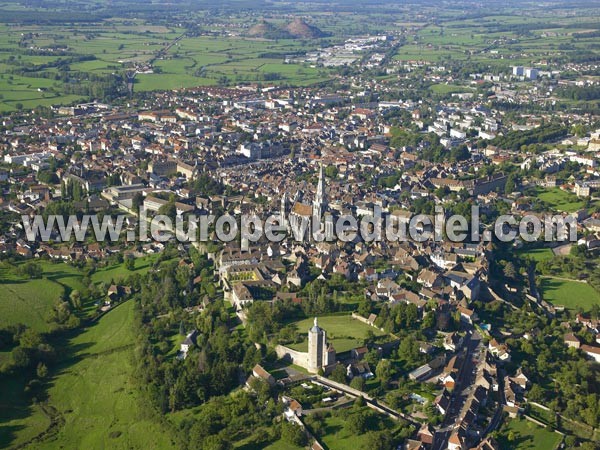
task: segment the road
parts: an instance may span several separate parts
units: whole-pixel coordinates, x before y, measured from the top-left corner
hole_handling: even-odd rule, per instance
[[[449,408],[441,427],[436,434],[436,444],[432,450],[442,450],[447,448],[448,439],[453,431],[457,426],[457,422],[462,415],[466,400],[474,386],[476,375],[476,368],[479,361],[480,351],[482,343],[482,336],[470,325],[467,329],[466,341],[460,354],[463,356],[463,362],[460,368],[455,386],[451,396]]]

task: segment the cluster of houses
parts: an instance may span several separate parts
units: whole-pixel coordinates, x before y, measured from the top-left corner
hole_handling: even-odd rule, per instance
[[[352,75],[340,75],[346,87],[334,90],[325,86],[300,88],[250,86],[193,88],[151,94],[125,108],[95,103],[57,109],[58,115],[47,119],[26,114],[2,118],[0,185],[0,209],[21,216],[43,213],[52,202],[67,201],[79,212],[104,212],[120,210],[129,214],[125,230],[136,230],[138,209],[154,215],[173,203],[176,215],[251,214],[265,217],[278,213],[290,230],[305,217],[368,216],[378,209],[383,217],[407,222],[417,203],[443,204],[450,194],[462,202],[474,201],[485,215],[500,200],[518,215],[535,209],[533,199],[506,191],[508,176],[498,168],[508,161],[520,164],[522,171],[538,170],[542,177],[528,176],[527,183],[544,187],[559,187],[588,198],[600,185],[597,161],[600,144],[598,131],[585,138],[568,137],[559,144],[563,147],[534,155],[492,146],[478,149],[477,140],[490,140],[511,130],[532,130],[553,117],[549,114],[529,115],[513,123],[471,89],[434,104],[399,98],[396,90],[378,80],[360,81]],[[348,243],[285,240],[281,242],[224,243],[214,257],[218,282],[240,315],[254,302],[307,301],[297,293],[310,279],[362,281],[366,298],[382,304],[413,304],[421,315],[429,304],[442,330],[455,314],[467,328],[480,323],[474,303],[481,298],[488,279],[491,244],[400,241],[367,242],[358,238]],[[491,392],[501,392],[508,413],[518,410],[528,383],[522,371],[499,380],[496,365],[511,361],[510,349],[495,336],[482,351],[465,405],[458,414],[458,427],[449,438],[448,449],[462,449],[471,440],[481,439],[480,448],[496,448],[477,419]],[[153,242],[125,247],[111,243],[66,243],[54,232],[51,243],[28,242],[19,222],[0,232],[0,253],[71,261],[100,260],[116,253],[135,257],[164,250],[164,243]],[[458,383],[465,362],[464,335],[447,332],[442,344],[449,357],[437,357],[409,374],[411,380],[433,380],[445,389],[435,402],[441,415],[448,414],[451,392]],[[390,44],[385,36],[345,42],[343,46],[307,57],[332,65],[345,64],[365,49],[373,52],[367,63],[375,66],[385,59],[378,50]],[[395,145],[398,122],[410,133],[435,134],[445,153],[464,146],[469,156],[459,161],[432,162],[423,159],[432,142],[421,138],[413,144]],[[494,98],[514,102],[536,100],[540,94],[513,88],[488,74],[474,74],[468,81],[470,87],[493,82]],[[410,78],[411,70],[424,70],[426,82],[455,82],[449,70],[426,63],[397,61],[389,69],[398,74],[398,84]],[[581,242],[590,248],[600,247],[600,217],[581,211],[574,213],[588,232]],[[355,348],[346,367],[347,378],[372,376],[372,370],[364,360],[365,348]],[[600,362],[599,346],[582,343],[570,330],[564,342]],[[419,445],[431,449],[435,435],[427,425],[419,431]],[[590,117],[561,111],[554,113],[566,122],[590,123]],[[107,305],[128,294],[124,286],[111,286],[107,295]],[[179,357],[183,359],[195,344],[197,334],[189,333],[181,345]],[[556,180],[556,174],[573,162],[580,167],[568,180]],[[578,322],[598,336],[598,322],[580,315]],[[337,358],[316,329],[316,346]],[[258,365],[253,374],[272,384],[273,378]],[[305,363],[313,369],[327,367],[328,361],[311,362],[310,351]],[[289,408],[295,416],[302,407],[290,401]],[[373,326],[375,317],[363,318]]]

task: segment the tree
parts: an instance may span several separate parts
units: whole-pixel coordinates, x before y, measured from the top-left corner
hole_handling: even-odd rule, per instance
[[[70,295],[70,299],[72,306],[76,309],[80,309],[81,307],[81,295],[79,291],[77,290],[73,290]]]
[[[135,269],[135,262],[134,258],[130,257],[126,257],[124,261],[126,269],[130,271],[134,271]]]
[[[11,359],[12,365],[18,368],[24,368],[28,367],[31,363],[29,352],[25,349],[20,346],[16,348],[11,352]]]
[[[43,379],[47,377],[48,373],[48,369],[46,365],[44,363],[40,362],[37,366],[36,372],[38,377],[38,378]]]
[[[332,178],[333,179],[337,178],[338,172],[338,168],[334,165],[329,165],[324,169],[324,173],[328,178]]]
[[[514,442],[516,438],[515,432],[511,430],[511,431],[508,432],[507,439],[510,442]]]
[[[514,173],[512,173],[508,175],[505,186],[505,194],[510,194],[516,190],[516,177]]]
[[[332,372],[329,378],[330,378],[334,381],[342,383],[346,383],[346,371],[343,365],[338,363]]]
[[[361,411],[357,412],[349,415],[346,421],[346,426],[349,431],[353,434],[363,434],[366,430],[367,422],[365,414]]]
[[[582,245],[573,245],[570,250],[570,255],[576,257],[580,258],[584,258],[588,255],[587,249],[585,244],[580,244]]]
[[[282,421],[281,437],[284,441],[298,446],[303,447],[307,444],[307,439],[306,435],[302,429],[298,426],[284,421],[283,423]]]
[[[394,369],[392,363],[389,359],[382,359],[377,365],[376,370],[376,374],[380,381],[383,386],[387,386],[391,380],[394,373]]]
[[[39,264],[32,262],[28,262],[19,267],[18,272],[20,275],[25,276],[31,279],[37,278],[41,278],[43,272],[41,267]]]
[[[387,431],[375,432],[371,431],[367,433],[368,438],[366,439],[367,445],[367,450],[387,450],[393,448],[395,448],[392,436],[389,431],[385,430]]]
[[[360,376],[355,376],[352,380],[350,384],[351,387],[360,391],[364,391],[365,389],[365,382],[364,378]]]
[[[213,436],[207,436],[203,441],[202,446],[202,450],[229,450],[233,448],[232,444],[227,440],[223,437],[219,435],[215,435]]]
[[[508,261],[504,266],[503,271],[503,273],[506,278],[513,279],[516,275],[516,270],[514,265],[512,262]]]

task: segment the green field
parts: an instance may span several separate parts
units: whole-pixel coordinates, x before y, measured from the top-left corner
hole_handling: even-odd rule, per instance
[[[35,449],[79,448],[94,449],[113,448],[117,449],[144,448],[159,449],[174,448],[170,438],[154,421],[150,420],[138,404],[138,395],[131,380],[133,343],[135,331],[133,327],[133,302],[128,302],[116,308],[77,336],[70,339],[59,365],[51,372],[52,376],[48,393],[49,397],[46,408],[52,412],[51,417],[63,423],[52,438],[35,444]],[[0,446],[20,443],[26,441],[42,431],[47,426],[48,420],[37,408],[22,404],[22,399],[16,398],[9,403],[13,409],[32,410],[35,414],[31,416],[17,415],[8,422],[0,422]],[[15,381],[0,385],[0,392],[4,399],[6,395],[17,397],[22,390]]]
[[[344,420],[337,417],[332,416],[325,418],[323,425],[325,435],[322,439],[325,445],[331,450],[343,450],[365,448],[367,447],[366,435],[358,436],[352,433],[346,429]]]
[[[142,275],[146,274],[149,271],[160,256],[159,254],[154,254],[135,259],[135,269],[131,271],[126,268],[124,264],[117,264],[98,269],[92,274],[91,278],[94,283],[100,283],[102,282],[107,283],[123,281],[125,279],[135,273]]]
[[[564,17],[550,16],[547,12],[538,10],[531,14],[524,14],[520,12],[507,10],[504,15],[491,14],[473,19],[456,20],[451,13],[440,11],[436,14],[437,23],[424,25],[399,48],[393,59],[404,61],[426,61],[443,65],[451,64],[455,61],[460,61],[485,64],[496,69],[505,70],[512,65],[532,65],[538,63],[551,55],[558,58],[567,56],[572,52],[590,48],[594,36],[574,38],[573,33],[580,32],[583,25],[577,17]],[[519,27],[527,28],[531,27],[531,31],[527,33],[520,32]],[[597,12],[589,11],[590,17],[596,16]],[[547,27],[550,22],[554,24],[554,28]],[[586,12],[580,11],[581,16]]]
[[[445,95],[455,93],[460,93],[471,92],[472,90],[468,88],[462,86],[446,84],[440,84],[442,83],[430,86],[431,91],[437,94]]]
[[[551,249],[547,248],[536,248],[534,249],[524,249],[517,251],[518,256],[523,257],[527,257],[537,262],[539,262],[550,259],[554,258],[554,254]]]
[[[40,331],[47,331],[49,327],[46,318],[56,301],[62,298],[65,289],[59,284],[48,278],[29,280],[13,275],[8,268],[3,267],[0,271],[0,327],[21,323]]]
[[[74,290],[83,291],[87,288],[82,284],[83,272],[79,269],[66,263],[43,260],[37,262],[41,267],[43,275],[41,279],[26,279],[15,275],[11,266],[0,267],[0,284],[3,288],[0,292],[0,328],[11,324],[22,323],[39,331],[48,331],[50,327],[46,320],[49,312],[57,300],[67,297]],[[134,273],[142,275],[147,273],[160,256],[157,254],[135,259],[135,270],[131,271],[125,268],[125,264],[117,264],[98,269],[92,274],[91,279],[93,283],[109,283],[122,281]],[[94,303],[95,299],[91,299],[84,305],[83,314],[87,315],[95,311]]]
[[[580,307],[589,312],[593,304],[600,304],[600,295],[593,287],[586,283],[575,281],[570,281],[557,278],[547,277],[542,277],[540,289],[543,299],[551,303],[556,306],[561,305],[568,309],[575,310]]]
[[[335,415],[331,415],[324,418],[322,422],[323,430],[323,435],[321,440],[329,450],[338,450],[361,449],[368,448],[368,442],[369,436],[367,433],[361,434],[355,434],[347,429],[346,421],[341,417]],[[378,415],[377,418],[379,422],[383,424],[384,429],[392,431],[397,424],[390,419],[384,416]],[[349,414],[355,414],[354,411]]]
[[[375,328],[353,319],[350,315],[334,315],[330,316],[322,316],[318,318],[318,325],[325,330],[327,334],[328,341],[332,342],[337,352],[341,353],[363,345],[369,331],[373,332],[377,336],[383,336],[384,333]],[[291,348],[300,351],[308,352],[308,344],[307,337],[308,331],[313,325],[313,318],[295,322],[299,332],[306,337],[302,343],[290,345]]]
[[[558,447],[561,441],[561,436],[557,433],[548,430],[538,426],[524,419],[512,419],[503,428],[499,438],[501,448],[508,448],[516,450],[552,450]],[[512,442],[508,440],[508,434],[512,432],[514,438]]]
[[[110,77],[136,68],[136,64],[153,63],[154,73],[137,74],[134,91],[167,90],[212,85],[219,83],[286,83],[305,86],[330,79],[330,71],[296,64],[284,64],[284,55],[313,50],[320,47],[320,41],[251,39],[240,36],[184,36],[185,29],[175,26],[156,25],[139,20],[112,19],[82,26],[31,25],[7,26],[0,24],[0,112],[70,103],[89,100],[83,96],[70,93],[64,77],[71,77],[82,84],[90,83],[86,75]],[[67,58],[78,58],[66,67],[62,63]],[[52,49],[57,48],[69,49],[67,53],[56,53]],[[35,52],[25,50],[34,47]]]
[[[583,208],[584,204],[582,200],[578,198],[575,194],[561,190],[560,188],[554,188],[548,189],[536,188],[534,194],[530,194],[546,203],[549,207],[558,211],[573,212]]]

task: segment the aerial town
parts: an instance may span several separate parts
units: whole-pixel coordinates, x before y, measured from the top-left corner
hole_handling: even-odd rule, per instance
[[[144,58],[121,63],[128,73],[117,86],[71,67],[93,67],[105,57],[79,58],[76,40],[50,47],[65,24],[32,25],[15,15],[1,30],[7,36],[20,26],[23,57],[70,58],[70,65],[33,69],[1,54],[0,132],[0,394],[0,448],[312,449],[312,450],[600,449],[600,173],[600,57],[597,46],[600,10],[592,1],[580,11],[556,4],[556,18],[527,3],[524,16],[508,5],[505,20],[481,13],[490,31],[448,6],[419,13],[392,8],[393,21],[384,21],[368,6],[363,27],[350,0],[347,13],[329,23],[327,6],[317,5],[314,14],[245,7],[237,13],[193,11],[199,25],[181,13],[173,25],[147,17],[141,26],[117,6],[114,13],[129,39],[172,39]],[[418,223],[419,239],[370,239],[360,232],[349,239],[316,239],[301,227],[313,219],[328,233],[342,217],[412,224],[414,216],[464,217],[466,240],[433,235],[434,224]],[[277,217],[287,234],[284,239],[219,239],[218,220],[239,221],[242,216]],[[60,102],[50,97],[12,102],[18,79],[47,80],[33,70],[68,71]],[[214,58],[190,73],[169,72],[219,40],[235,43],[206,57],[232,52],[223,63]],[[77,234],[90,216],[123,220],[112,239]],[[232,45],[258,45],[271,72],[243,71],[247,61]],[[173,224],[199,218],[208,222],[206,236],[181,240]],[[549,220],[568,223],[535,235],[530,224]],[[149,82],[180,77],[185,84],[145,89]],[[62,222],[37,236],[30,228],[52,218]],[[69,84],[103,85],[86,97]],[[143,237],[140,230],[160,218],[162,226]],[[231,60],[240,72],[226,72]],[[342,34],[345,19],[355,24]],[[92,30],[86,45],[97,45]]]

